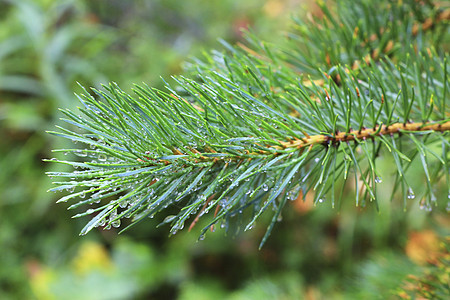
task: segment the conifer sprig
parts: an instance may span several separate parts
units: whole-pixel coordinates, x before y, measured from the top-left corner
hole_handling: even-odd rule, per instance
[[[227,53],[213,52],[202,61],[197,60],[187,65],[191,77],[175,76],[175,87],[166,82],[166,90],[160,90],[145,86],[136,86],[132,97],[114,84],[80,95],[80,115],[62,109],[68,126],[53,134],[85,144],[86,148],[56,150],[71,153],[81,158],[75,161],[56,161],[77,168],[72,172],[48,173],[53,177],[65,178],[53,190],[71,190],[60,201],[76,200],[70,209],[96,204],[74,217],[94,216],[82,231],[82,235],[99,226],[120,227],[122,218],[131,218],[130,226],[170,207],[180,208],[177,214],[168,216],[163,223],[170,223],[172,235],[182,228],[190,218],[194,225],[199,218],[209,214],[210,219],[201,236],[218,224],[229,232],[238,231],[242,222],[247,231],[264,212],[272,210],[273,218],[261,244],[265,242],[288,199],[302,201],[299,196],[314,191],[314,203],[330,201],[333,207],[341,204],[343,191],[349,181],[354,181],[356,205],[377,204],[377,185],[382,180],[376,163],[381,153],[389,153],[395,161],[396,187],[401,187],[404,201],[415,197],[405,174],[414,160],[419,160],[424,170],[426,187],[418,197],[429,210],[437,201],[432,187],[444,177],[449,188],[449,155],[450,107],[447,52],[442,37],[448,34],[446,11],[430,2],[422,6],[412,0],[402,5],[387,0],[376,6],[380,14],[373,15],[373,1],[350,2],[339,1],[338,17],[322,5],[324,18],[305,23],[298,22],[290,37],[294,39],[281,47],[268,46],[249,34],[247,46],[233,47],[224,42]],[[411,42],[411,47],[399,46]]]

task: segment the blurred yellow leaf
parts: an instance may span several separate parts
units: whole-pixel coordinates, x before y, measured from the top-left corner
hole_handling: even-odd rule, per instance
[[[26,263],[26,267],[30,276],[30,286],[33,293],[37,300],[50,300],[55,299],[50,290],[50,284],[54,281],[56,276],[55,272],[48,268],[41,265],[38,261],[31,260]]]
[[[93,270],[96,269],[103,271],[109,271],[113,266],[110,257],[104,246],[98,243],[89,241],[82,244],[77,254],[74,258],[72,262],[73,267],[75,270],[75,272],[81,275],[88,273]]]
[[[407,256],[414,262],[420,265],[426,264],[428,260],[432,260],[436,258],[439,254],[439,241],[437,235],[431,230],[424,230],[426,231],[414,232],[410,232],[408,240],[405,249]]]
[[[268,1],[267,1],[263,8],[266,15],[270,17],[274,18],[280,15],[284,10],[285,4],[283,1],[277,0],[270,0]]]

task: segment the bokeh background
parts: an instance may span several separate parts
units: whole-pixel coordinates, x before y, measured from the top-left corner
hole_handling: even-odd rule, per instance
[[[292,14],[301,16],[316,9],[309,1],[293,0],[224,0],[218,1],[196,0],[185,1],[177,0],[0,0],[0,299],[326,299],[380,298],[417,284],[408,281],[408,274],[420,278],[431,268],[446,268],[440,264],[430,265],[430,259],[437,259],[447,252],[442,247],[450,225],[445,205],[428,212],[420,209],[418,198],[405,211],[400,199],[390,202],[391,182],[385,177],[379,213],[373,207],[355,208],[351,190],[340,211],[332,210],[327,203],[313,208],[310,199],[290,203],[265,247],[258,252],[258,244],[265,231],[264,220],[254,230],[229,238],[221,231],[210,233],[204,241],[197,242],[199,226],[190,232],[182,232],[168,239],[168,228],[155,228],[159,220],[150,220],[119,236],[114,229],[107,231],[99,230],[83,237],[77,235],[88,219],[72,219],[65,204],[54,204],[61,195],[46,192],[51,186],[51,180],[43,173],[61,168],[41,161],[52,156],[51,149],[66,147],[66,142],[44,133],[60,123],[58,108],[75,108],[78,104],[73,92],[81,92],[79,85],[98,87],[110,81],[117,82],[125,91],[130,91],[133,83],[144,83],[158,87],[164,86],[159,76],[167,78],[182,71],[182,62],[212,49],[223,51],[217,39],[221,38],[230,43],[243,42],[242,29],[249,28],[263,39],[276,43],[281,42]],[[390,161],[387,157],[379,166],[389,175]],[[435,187],[439,196],[446,199],[445,185]]]

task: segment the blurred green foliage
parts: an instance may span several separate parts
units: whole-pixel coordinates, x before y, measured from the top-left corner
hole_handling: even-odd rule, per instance
[[[72,91],[78,91],[77,82],[87,86],[98,86],[111,80],[129,90],[133,83],[144,82],[153,86],[161,86],[160,76],[166,77],[181,71],[180,65],[190,56],[199,56],[205,49],[218,48],[217,37],[232,43],[242,40],[241,28],[249,27],[263,38],[276,42],[283,36],[276,33],[285,27],[293,8],[300,13],[302,1],[274,0],[265,1],[143,0],[130,1],[110,0],[89,1],[85,0],[0,0],[0,248],[0,299],[213,299],[319,299],[323,297],[338,299],[379,297],[381,288],[386,296],[408,274],[418,274],[422,270],[403,250],[408,241],[408,231],[430,227],[435,228],[439,235],[445,235],[447,224],[445,209],[434,211],[430,217],[416,205],[405,213],[401,204],[388,202],[391,185],[385,180],[386,201],[381,203],[381,214],[371,209],[356,209],[350,204],[338,213],[326,206],[311,209],[311,205],[294,203],[263,250],[258,252],[257,247],[264,232],[264,225],[234,239],[226,238],[220,230],[201,243],[195,243],[198,233],[183,232],[168,240],[165,228],[154,229],[159,220],[149,221],[120,237],[113,231],[98,231],[82,238],[78,234],[85,220],[71,220],[64,206],[54,204],[56,197],[46,192],[51,182],[43,173],[51,168],[40,160],[51,156],[50,149],[65,148],[44,131],[52,128],[59,118],[58,107],[70,108],[78,105]],[[388,169],[391,162],[385,160],[383,169]]]

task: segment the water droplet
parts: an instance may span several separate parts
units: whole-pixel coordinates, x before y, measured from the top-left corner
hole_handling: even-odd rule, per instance
[[[113,209],[115,210],[112,210],[109,216],[110,221],[114,220],[116,218],[117,214],[117,209]]]
[[[98,223],[98,226],[104,226],[106,222],[106,219],[105,218],[101,219]]]
[[[262,188],[264,191],[268,191],[268,189],[269,189],[267,184],[263,184]]]
[[[120,227],[121,222],[120,219],[117,220],[111,223],[112,226],[116,228]]]
[[[420,202],[419,208],[422,210],[424,210],[426,206],[426,202],[425,199],[422,199]]]
[[[226,199],[222,199],[219,201],[219,205],[222,207],[225,207],[227,204],[228,198],[224,198]]]
[[[314,160],[317,164],[319,162],[320,158],[315,158]]]
[[[175,215],[171,215],[167,216],[164,220],[163,223],[168,223],[174,220],[177,216]]]
[[[415,195],[412,189],[410,188],[408,188],[408,193],[407,198],[410,199],[414,199],[415,197]]]
[[[76,153],[78,156],[82,157],[86,157],[87,155],[87,153],[81,150],[77,150]]]
[[[287,199],[292,201],[297,199],[299,191],[299,188],[294,188],[293,190],[289,191],[288,196],[287,194]]]
[[[283,219],[282,215],[280,213],[277,218],[277,222],[281,222]]]
[[[326,200],[324,198],[320,198],[318,201],[320,203],[322,203]]]
[[[101,161],[106,161],[107,157],[105,156],[107,155],[101,154],[98,155],[98,160]]]
[[[83,199],[84,197],[85,199],[86,193],[83,193],[78,196]]]
[[[89,209],[85,212],[88,214],[90,214],[94,213],[94,209]]]
[[[375,181],[375,183],[382,183],[382,178],[378,176],[376,176]]]
[[[201,241],[205,239],[205,235],[203,233],[201,236],[200,234],[199,240]]]

